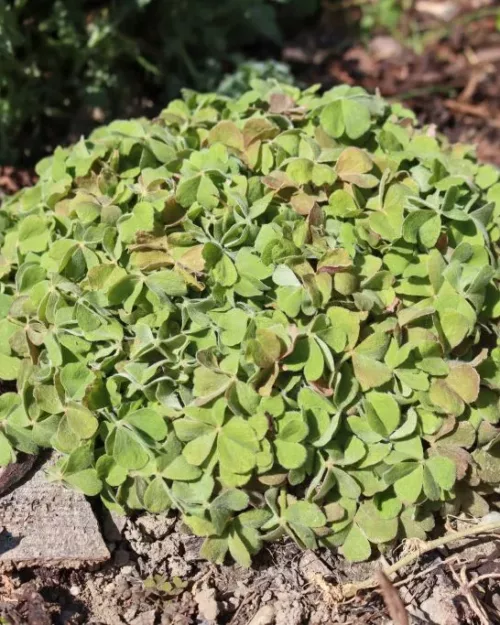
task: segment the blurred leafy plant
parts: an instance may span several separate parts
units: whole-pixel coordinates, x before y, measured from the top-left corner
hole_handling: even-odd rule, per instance
[[[337,547],[350,560],[362,560],[404,536],[425,539],[437,514],[486,514],[489,496],[499,485],[500,298],[498,265],[500,198],[499,170],[477,162],[470,147],[451,144],[416,125],[412,112],[359,89],[341,85],[326,93],[258,79],[238,98],[184,91],[183,100],[173,100],[156,120],[118,120],[37,164],[38,183],[6,201],[0,211],[0,379],[16,381],[18,392],[0,395],[0,465],[14,460],[16,450],[35,454],[39,446],[55,448],[62,456],[50,477],[102,499],[111,510],[180,511],[188,528],[203,539],[202,555],[221,562],[228,554],[247,567],[264,542],[287,535],[303,548]]]
[[[78,136],[82,127],[87,129],[106,118],[131,115],[133,111],[144,110],[148,100],[168,101],[185,86],[214,90],[223,75],[223,66],[230,61],[230,53],[259,42],[279,45],[283,36],[279,24],[297,23],[304,14],[315,11],[319,3],[302,0],[136,0],[109,1],[80,0],[0,0],[0,157],[5,162],[24,161],[42,153],[50,145],[55,145],[72,133]]]
[[[370,33],[374,31],[382,29],[387,30],[392,33],[396,31],[399,25],[404,12],[410,10],[412,3],[407,0],[378,0],[376,1],[370,1],[361,5],[361,21],[360,25],[363,31]]]
[[[231,97],[238,97],[242,95],[251,88],[252,81],[256,79],[265,80],[275,80],[280,83],[285,84],[295,84],[296,82],[288,64],[272,60],[261,61],[253,60],[247,60],[240,57],[233,59],[236,70],[231,73],[226,75],[217,87],[217,92],[223,95]]]

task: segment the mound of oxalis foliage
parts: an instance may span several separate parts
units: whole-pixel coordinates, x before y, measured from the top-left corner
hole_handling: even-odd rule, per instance
[[[183,101],[173,101],[155,121],[117,121],[38,164],[39,183],[5,202],[1,211],[0,378],[17,382],[17,390],[0,396],[0,462],[9,463],[17,450],[34,453],[40,447],[52,447],[63,454],[51,477],[102,499],[111,509],[179,510],[192,532],[206,537],[202,553],[219,562],[228,553],[245,566],[265,541],[289,534],[301,547],[338,546],[349,560],[366,560],[372,551],[405,536],[424,539],[439,516],[462,511],[481,516],[488,511],[487,495],[497,490],[500,480],[500,349],[497,345],[500,310],[498,259],[500,188],[498,170],[477,164],[470,147],[450,146],[430,129],[416,129],[412,113],[357,88],[339,87],[323,94],[260,81],[238,100],[186,92]]]

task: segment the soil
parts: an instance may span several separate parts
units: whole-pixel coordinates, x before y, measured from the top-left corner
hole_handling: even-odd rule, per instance
[[[385,98],[403,102],[416,112],[422,123],[433,124],[452,140],[475,144],[480,160],[500,164],[500,2],[496,0],[438,0],[409,2],[413,7],[404,14],[392,33],[382,29],[360,39],[359,22],[361,7],[368,5],[377,6],[379,0],[327,0],[320,20],[311,28],[301,33],[284,47],[281,59],[292,64],[295,74],[305,83],[320,83],[324,89],[340,83],[363,86],[372,92],[378,89]],[[437,17],[421,8],[437,12]]]
[[[236,625],[364,624],[405,623],[447,625],[500,623],[500,537],[492,536],[427,554],[393,578],[390,593],[366,592],[344,602],[335,593],[340,584],[368,578],[383,564],[397,560],[410,544],[369,563],[351,565],[332,552],[302,552],[288,540],[264,548],[249,571],[234,565],[215,566],[198,558],[200,539],[190,535],[175,516],[143,514],[129,519],[114,519],[97,503],[92,504],[112,558],[98,569],[68,569],[28,568],[0,576],[0,625],[206,625],[213,623]],[[359,39],[359,5],[371,3],[350,0],[338,2],[326,0],[319,22],[286,43],[281,58],[291,64],[298,78],[305,83],[320,83],[325,89],[340,82],[361,85],[372,91],[378,88],[383,96],[407,103],[425,124],[434,124],[452,140],[475,144],[480,160],[500,164],[500,33],[497,23],[500,3],[488,0],[462,0],[455,2],[414,2],[395,32],[375,31],[369,40]],[[0,197],[32,183],[36,177],[33,172],[0,166]],[[451,20],[441,12],[440,17],[418,9],[423,6],[447,7],[454,13]],[[179,578],[178,594],[174,594],[163,585]],[[402,601],[403,613],[395,611],[395,590]]]
[[[116,525],[104,510],[98,509],[102,531],[112,555],[110,561],[97,570],[26,569],[0,577],[0,622],[15,625],[175,625],[207,625],[214,623],[235,625],[368,624],[388,623],[387,609],[378,593],[369,593],[348,602],[336,601],[334,591],[340,583],[368,578],[381,565],[381,561],[352,565],[330,552],[302,552],[289,541],[278,543],[262,551],[251,570],[232,565],[216,566],[198,558],[200,539],[187,533],[175,516],[145,514]],[[499,571],[500,539],[478,540],[464,549],[442,551],[422,558],[417,566],[407,568],[399,579],[404,581],[398,590],[413,623],[435,623],[439,625],[454,625],[479,622],[469,603],[464,588],[453,578],[463,570],[469,579],[485,574],[490,579],[475,587],[474,601],[479,601],[493,623],[497,622],[500,595],[494,581]],[[161,589],[161,584],[177,577],[186,585],[176,597]],[[150,588],[153,575],[158,584]]]
[[[16,192],[20,189],[26,186],[30,186],[36,182],[36,176],[33,170],[28,169],[16,168],[12,166],[0,166],[0,201],[3,196],[10,195]]]

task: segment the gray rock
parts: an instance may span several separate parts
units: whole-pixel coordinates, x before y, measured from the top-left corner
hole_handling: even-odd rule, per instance
[[[0,499],[0,569],[20,568],[29,566],[77,568],[103,562],[109,558],[109,552],[101,535],[98,524],[91,507],[83,494],[66,488],[62,484],[47,481],[42,467],[27,481]]]

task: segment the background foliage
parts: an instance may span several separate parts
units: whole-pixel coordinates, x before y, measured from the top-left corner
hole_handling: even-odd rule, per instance
[[[283,29],[300,22],[318,6],[314,0],[109,0],[0,0],[0,163],[19,162],[24,165],[73,133],[78,137],[81,131],[105,118],[130,115],[144,109],[149,97],[158,105],[178,93],[181,87],[214,88],[228,67],[230,53],[250,45],[277,44],[281,42]]]

